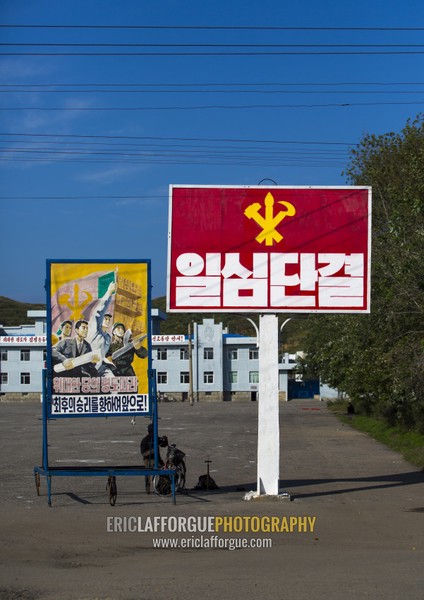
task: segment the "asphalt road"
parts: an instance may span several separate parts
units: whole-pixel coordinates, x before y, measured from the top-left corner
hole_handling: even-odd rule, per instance
[[[0,404],[0,429],[2,468],[0,482],[0,600],[67,599],[77,600],[226,599],[236,600],[253,596],[296,600],[372,598],[422,600],[424,587],[424,474],[372,439],[342,424],[319,401],[294,401],[280,405],[282,488],[291,495],[292,501],[272,499],[243,500],[245,493],[256,489],[257,404],[253,403],[159,404],[160,431],[187,453],[187,494],[178,495],[176,507],[169,499],[145,494],[143,477],[119,477],[117,505],[110,507],[103,477],[52,477],[53,505],[48,507],[44,477],[41,482],[41,495],[37,498],[32,467],[41,464],[41,407],[37,404]],[[148,422],[138,417],[134,426],[127,418],[54,420],[49,426],[50,466],[140,464],[139,443]],[[170,531],[175,523],[178,517],[180,528],[194,522],[199,530],[211,516],[236,527],[243,523],[244,530],[233,532]],[[192,489],[205,471],[207,459],[218,491],[197,491]],[[279,531],[245,531],[258,523],[278,525]],[[155,548],[156,539],[169,540],[186,547]],[[229,549],[228,544],[264,545],[271,539],[272,546]],[[160,532],[146,530],[155,520],[166,528]],[[136,526],[136,531],[109,531],[126,525]],[[215,537],[215,547],[194,547]]]

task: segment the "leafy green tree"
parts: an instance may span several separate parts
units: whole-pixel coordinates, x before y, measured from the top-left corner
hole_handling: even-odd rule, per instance
[[[423,253],[424,231],[424,123],[422,114],[415,121],[409,122],[401,132],[382,135],[366,135],[351,153],[350,163],[345,173],[351,185],[371,185],[373,189],[372,278],[371,315],[326,315],[310,318],[311,325],[305,348],[308,354],[307,368],[332,385],[347,393],[362,411],[383,417],[391,424],[399,424],[424,431],[424,258]]]

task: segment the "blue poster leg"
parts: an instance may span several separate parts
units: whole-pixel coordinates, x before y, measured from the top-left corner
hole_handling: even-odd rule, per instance
[[[48,501],[48,505],[51,507],[52,506],[51,497],[51,475],[47,472],[46,476],[47,484]]]
[[[48,401],[47,392],[46,371],[44,368],[43,373],[43,408],[42,412],[43,418],[43,437],[42,460],[42,465],[44,470],[47,471],[48,469],[48,433],[47,429],[48,411]]]
[[[174,473],[172,475],[172,492],[173,504],[176,505],[176,498],[175,481],[175,470]]]

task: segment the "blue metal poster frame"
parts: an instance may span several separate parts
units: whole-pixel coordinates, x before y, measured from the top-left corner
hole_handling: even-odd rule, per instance
[[[124,476],[142,476],[162,474],[170,476],[172,484],[172,500],[175,505],[175,472],[171,470],[159,469],[158,460],[158,438],[156,378],[155,373],[151,368],[151,325],[150,321],[151,305],[150,260],[98,260],[77,261],[69,260],[47,260],[47,267],[46,291],[47,295],[47,368],[43,372],[43,431],[42,454],[42,466],[33,468],[38,495],[40,484],[40,475],[46,476],[48,503],[50,507],[52,501],[51,480],[52,476],[104,476],[116,478],[117,475]],[[147,314],[146,318],[147,340],[147,355],[148,409],[143,411],[124,411],[89,414],[84,413],[64,414],[52,414],[53,388],[52,329],[51,294],[51,266],[54,264],[70,265],[74,264],[115,266],[120,264],[143,265],[147,272],[146,290],[147,298]],[[55,420],[64,418],[99,417],[107,418],[112,416],[117,417],[143,416],[152,419],[154,430],[154,440],[155,462],[154,468],[150,469],[143,466],[91,466],[78,467],[72,466],[52,467],[49,463],[48,427],[51,419]]]
[[[53,403],[58,396],[53,393],[53,384],[54,380],[53,361],[54,346],[52,341],[56,332],[52,331],[52,268],[76,269],[86,267],[86,269],[103,267],[110,270],[122,266],[129,265],[135,268],[139,265],[146,270],[146,279],[144,292],[147,298],[146,309],[147,357],[147,373],[151,374],[151,325],[150,321],[151,303],[151,294],[150,275],[151,265],[150,260],[136,260],[132,259],[126,260],[47,260],[46,288],[47,298],[47,378],[48,411],[49,417],[60,418],[109,416],[152,416],[152,407],[150,402],[152,395],[152,381],[150,376],[148,387],[148,410],[116,410],[106,412],[103,406],[103,412],[83,412],[85,409],[83,405],[91,401],[109,403],[119,402],[120,396],[116,396],[112,393],[99,395],[94,395],[90,393],[64,396],[70,400],[79,402],[79,413],[68,410],[65,414],[59,411],[53,410]],[[134,394],[120,395],[129,399],[133,402],[140,399],[140,394]]]

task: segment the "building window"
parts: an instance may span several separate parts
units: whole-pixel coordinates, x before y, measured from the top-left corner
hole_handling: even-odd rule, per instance
[[[1,349],[0,352],[0,360],[3,361],[7,361],[8,359],[8,351],[5,349]]]
[[[204,383],[207,384],[213,384],[214,382],[214,372],[212,371],[205,371],[204,374]]]
[[[45,349],[43,349],[43,361],[45,362],[47,359],[47,350]]]
[[[229,383],[233,383],[234,384],[238,383],[238,371],[230,371],[228,374],[228,379]]]
[[[238,349],[230,349],[228,353],[228,358],[231,360],[237,360],[238,358]]]
[[[204,351],[204,359],[207,360],[212,360],[214,357],[214,349],[209,347],[207,349],[205,346]]]
[[[189,372],[180,372],[180,383],[183,384],[188,384],[189,382]]]
[[[0,376],[0,382],[3,386],[4,385],[8,384],[8,373],[1,373]]]
[[[30,373],[21,373],[21,383],[22,385],[26,385],[30,384]]]
[[[30,349],[21,349],[20,354],[20,360],[23,361],[27,362],[30,361]]]
[[[188,349],[181,348],[180,351],[180,360],[188,360],[189,358],[189,356]]]
[[[259,382],[259,372],[257,371],[253,371],[249,372],[249,383],[254,384],[260,383]]]
[[[160,384],[167,384],[167,372],[158,372],[157,375],[157,383]]]
[[[255,360],[259,358],[258,351],[258,349],[250,349],[249,352],[249,359],[251,360]]]
[[[167,349],[165,348],[159,348],[157,351],[157,359],[160,360],[167,360]]]

